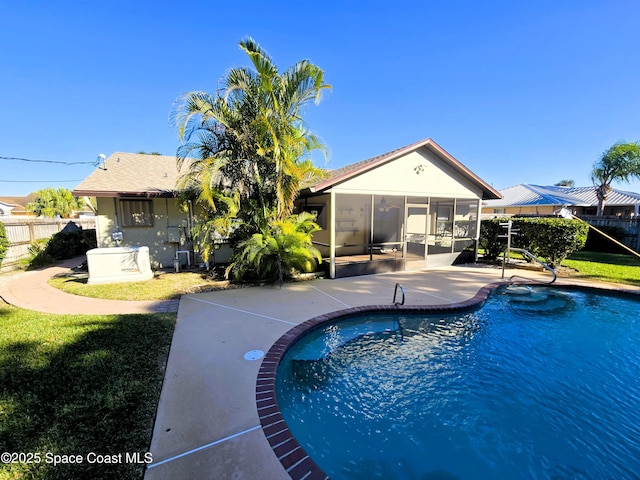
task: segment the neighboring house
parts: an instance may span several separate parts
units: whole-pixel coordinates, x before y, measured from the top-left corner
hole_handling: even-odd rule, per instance
[[[481,200],[500,198],[500,194],[429,138],[382,155],[335,170],[330,177],[302,191],[297,203],[298,210],[315,212],[322,230],[314,234],[313,241],[324,257],[328,275],[333,278],[389,271],[408,270],[452,264],[465,249],[475,250],[479,233]]]
[[[32,193],[26,196],[10,196],[0,197],[0,216],[34,216],[33,213],[26,210],[26,206],[31,202],[35,201],[36,197],[34,193]]]
[[[0,216],[8,216],[12,215],[12,210],[19,205],[16,204],[10,203],[4,201],[0,199]]]
[[[172,156],[165,156],[116,152],[109,157],[81,183],[72,191],[75,196],[95,197],[97,206],[96,230],[98,247],[129,246],[149,246],[151,264],[155,268],[172,267],[176,258],[182,263],[186,263],[188,250],[190,262],[194,262],[192,255],[192,245],[189,238],[193,212],[180,209],[176,197],[176,183],[180,173],[177,169],[176,158]],[[216,259],[221,262],[228,258],[228,252],[221,251]],[[122,241],[116,241],[112,235],[117,232],[122,232]]]
[[[488,200],[483,203],[482,212],[483,216],[488,217],[506,215],[556,215],[563,207],[569,209],[575,216],[596,215],[598,201],[596,195],[595,187],[576,187],[544,186],[521,184],[500,190],[502,198],[497,200]],[[640,210],[640,194],[613,189],[605,203],[604,215],[626,218],[637,217]]]

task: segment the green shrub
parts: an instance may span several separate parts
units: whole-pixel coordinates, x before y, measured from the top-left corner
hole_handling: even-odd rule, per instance
[[[553,268],[560,265],[562,261],[571,253],[584,247],[589,229],[588,224],[578,220],[555,218],[512,218],[512,229],[519,232],[512,237],[512,246],[526,249],[547,263]],[[481,245],[485,250],[485,256],[489,260],[495,260],[506,247],[506,238],[498,238],[498,235],[506,234],[506,228],[499,225],[508,221],[510,219],[492,219],[482,221],[481,228]]]
[[[6,230],[4,224],[0,222],[0,267],[2,263],[2,262],[6,255],[9,245],[9,241],[6,234]]]
[[[84,254],[89,250],[96,247],[96,242],[95,229],[83,230],[79,228],[75,230],[66,229],[55,234],[49,239],[32,242],[29,248],[30,257],[28,267],[31,268],[37,268],[49,265],[59,260],[71,258],[75,256]]]
[[[319,230],[319,226],[314,222],[315,216],[307,212],[303,212],[297,215],[293,215],[284,220],[272,221],[262,232],[254,234],[249,238],[238,245],[238,250],[226,272],[227,276],[240,281],[252,274],[256,275],[258,279],[268,281],[277,281],[281,286],[284,279],[291,276],[293,272],[312,272],[322,259],[320,253],[312,244],[312,233]]]
[[[39,239],[30,243],[28,249],[29,255],[26,261],[25,268],[38,268],[53,264],[55,259],[45,252],[49,239]]]
[[[483,220],[481,223],[479,243],[479,246],[484,252],[483,258],[488,261],[494,261],[499,257],[506,247],[507,242],[505,238],[499,238],[499,235],[502,235],[506,233],[506,229],[499,225],[508,221],[508,219],[493,219],[491,220]]]

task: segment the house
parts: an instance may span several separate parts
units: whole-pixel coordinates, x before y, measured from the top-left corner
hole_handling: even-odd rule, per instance
[[[36,200],[36,195],[32,193],[26,196],[12,196],[0,197],[0,216],[35,216],[32,212],[27,211],[26,206],[30,203]]]
[[[155,268],[172,267],[176,258],[183,264],[194,262],[190,232],[193,219],[193,211],[190,204],[188,209],[181,209],[177,197],[176,184],[180,174],[177,168],[176,157],[170,156],[116,152],[109,157],[72,191],[75,196],[96,197],[96,231],[98,247],[129,246],[148,246],[151,264]],[[223,261],[228,260],[231,250],[227,248],[220,251],[214,260]]]
[[[297,210],[315,212],[322,230],[314,233],[313,242],[324,257],[328,277],[333,278],[390,271],[421,269],[427,267],[450,265],[467,249],[475,250],[479,234],[481,200],[500,199],[500,194],[448,153],[431,139],[426,139],[379,156],[335,170],[329,177],[301,191],[297,204]]]
[[[0,200],[0,216],[8,216],[12,215],[12,210],[18,206],[17,204],[11,203],[6,202],[1,199]]]
[[[481,200],[500,198],[500,194],[454,158],[432,140],[427,139],[382,155],[332,171],[329,177],[302,190],[296,205],[297,211],[314,211],[322,230],[315,233],[313,239],[325,259],[327,273],[331,278],[387,271],[406,270],[451,264],[464,251],[470,248],[474,251],[478,240]],[[98,247],[117,246],[120,242],[124,246],[148,246],[152,265],[156,268],[171,266],[176,258],[185,259],[187,251],[191,252],[190,231],[193,221],[193,209],[180,210],[176,197],[176,183],[180,175],[174,156],[165,156],[116,152],[74,189],[73,195],[95,197],[97,205],[97,233]],[[231,250],[227,247],[216,254],[216,261],[223,262],[230,258]]]
[[[483,203],[482,213],[484,217],[519,215],[556,215],[563,207],[567,208],[575,215],[579,216],[596,215],[598,202],[595,186],[584,187],[541,186],[526,184],[521,184],[500,190],[501,199],[488,200]],[[640,194],[613,189],[605,203],[604,215],[625,218],[637,217],[640,211]]]

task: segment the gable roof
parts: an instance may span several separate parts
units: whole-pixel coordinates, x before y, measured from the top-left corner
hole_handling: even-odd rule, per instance
[[[133,196],[156,197],[172,197],[176,195],[176,183],[180,175],[178,170],[175,156],[168,156],[115,152],[110,156],[72,191],[75,196],[109,197]]]
[[[552,206],[597,206],[598,202],[594,187],[576,187],[542,186],[526,184],[520,184],[500,190],[503,199],[485,201],[483,206],[490,207]],[[640,194],[613,189],[605,203],[609,206],[632,205],[640,205]]]
[[[325,191],[345,181],[393,161],[405,155],[421,149],[426,149],[431,152],[465,178],[481,188],[483,193],[483,199],[496,199],[501,198],[500,193],[488,184],[457,160],[431,139],[428,138],[369,159],[348,165],[332,171],[327,179],[324,179],[309,187],[308,191],[312,193],[317,193]]]

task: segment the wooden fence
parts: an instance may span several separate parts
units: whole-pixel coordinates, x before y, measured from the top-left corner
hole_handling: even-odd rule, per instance
[[[96,225],[95,217],[89,217],[77,219],[64,219],[21,217],[0,217],[0,221],[4,224],[7,236],[10,243],[7,253],[0,267],[0,272],[8,271],[17,268],[20,260],[29,256],[29,245],[34,241],[40,239],[48,238],[60,231],[71,221],[83,229],[94,229]]]
[[[637,252],[640,252],[640,218],[636,217],[628,218],[630,217],[623,218],[612,216],[581,216],[580,218],[597,228],[610,227],[619,229],[623,235],[620,241]]]

